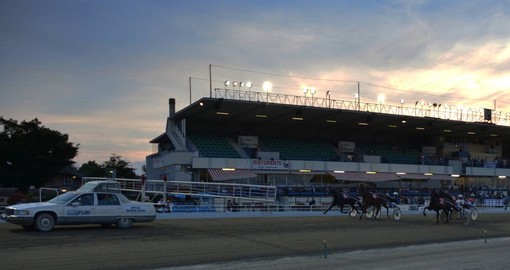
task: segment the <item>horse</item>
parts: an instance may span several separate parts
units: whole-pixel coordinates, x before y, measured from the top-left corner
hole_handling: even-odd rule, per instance
[[[387,211],[387,215],[389,219],[389,208],[388,201],[385,195],[367,191],[362,187],[357,191],[361,194],[363,202],[362,213],[359,218],[362,219],[362,216],[367,213],[367,210],[371,205],[374,209],[374,213],[373,217],[376,218],[379,214],[381,210],[381,207],[385,207]]]
[[[442,190],[432,190],[430,194],[430,201],[429,206],[423,209],[423,215],[426,216],[425,210],[436,211],[436,224],[439,224],[440,211],[442,210],[446,213],[447,217],[445,223],[451,218],[450,214],[454,205],[455,205],[454,201],[453,196],[449,194]]]
[[[333,197],[333,201],[329,207],[323,214],[326,214],[331,208],[335,206],[339,206],[341,213],[347,213],[349,212],[344,212],[343,209],[344,205],[350,205],[352,209],[356,209],[357,208],[356,204],[361,205],[360,199],[350,196],[347,192],[343,192],[335,188],[331,188],[329,189]]]

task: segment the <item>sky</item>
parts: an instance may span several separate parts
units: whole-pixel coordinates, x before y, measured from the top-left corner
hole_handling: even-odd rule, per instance
[[[393,0],[389,1],[259,0],[255,1],[147,0],[0,0],[0,117],[20,121],[38,118],[44,126],[69,135],[69,141],[79,145],[79,153],[75,160],[77,166],[91,160],[101,163],[115,153],[138,169],[153,150],[149,141],[164,132],[168,113],[168,98],[175,98],[178,110],[201,98],[210,96],[209,84],[210,72],[214,88],[223,88],[224,80],[253,81],[253,91],[261,88],[263,80],[271,81],[275,92],[300,96],[301,86],[316,87],[318,97],[331,90],[331,99],[351,100],[360,81],[360,92],[364,102],[376,102],[378,94],[385,94],[387,103],[399,104],[401,98],[410,101],[442,102],[476,108],[489,108],[510,113],[509,85],[510,78],[510,1],[418,1]]]

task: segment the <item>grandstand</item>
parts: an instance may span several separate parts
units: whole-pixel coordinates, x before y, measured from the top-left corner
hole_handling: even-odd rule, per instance
[[[379,188],[413,187],[420,188],[443,186],[465,187],[472,186],[489,186],[499,189],[508,189],[507,179],[510,175],[510,127],[504,124],[508,119],[489,119],[482,113],[467,115],[456,115],[438,110],[432,112],[416,106],[392,108],[376,104],[353,104],[343,101],[302,98],[277,94],[223,90],[215,89],[215,97],[204,97],[179,111],[175,110],[175,99],[169,99],[169,113],[165,132],[149,142],[157,146],[157,152],[146,157],[147,178],[199,182],[222,182],[293,187],[337,185],[352,186],[362,182],[376,183]]]

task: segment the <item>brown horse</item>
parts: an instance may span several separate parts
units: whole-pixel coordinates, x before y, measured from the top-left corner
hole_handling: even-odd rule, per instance
[[[335,206],[339,206],[341,212],[343,213],[347,213],[349,212],[344,212],[343,209],[344,205],[349,205],[353,209],[357,209],[357,205],[361,206],[362,205],[361,201],[357,198],[350,196],[347,192],[343,192],[335,188],[328,188],[331,193],[333,197],[333,201],[329,208],[322,214],[326,214],[331,208]]]
[[[361,186],[358,192],[361,194],[363,202],[362,213],[360,217],[360,219],[361,219],[363,215],[367,213],[367,209],[372,206],[374,209],[373,217],[376,218],[379,214],[381,210],[381,207],[385,207],[387,211],[387,215],[389,218],[389,208],[388,201],[383,194],[380,194],[366,190]]]
[[[451,217],[451,213],[455,204],[455,201],[452,195],[449,194],[442,190],[435,189],[431,191],[430,198],[429,206],[424,208],[423,215],[426,216],[425,210],[436,211],[436,224],[440,224],[439,223],[440,212],[443,211],[447,217],[443,220],[446,224]]]

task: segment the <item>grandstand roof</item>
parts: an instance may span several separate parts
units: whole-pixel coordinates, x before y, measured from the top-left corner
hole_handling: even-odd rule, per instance
[[[412,142],[427,143],[434,143],[441,137],[448,142],[475,142],[502,141],[504,147],[510,146],[510,127],[497,125],[489,123],[480,123],[442,119],[431,117],[423,117],[354,110],[344,110],[328,108],[231,99],[213,98],[203,98],[172,115],[175,120],[186,119],[186,128],[188,132],[199,132],[240,135],[301,137],[340,140],[408,143]]]

